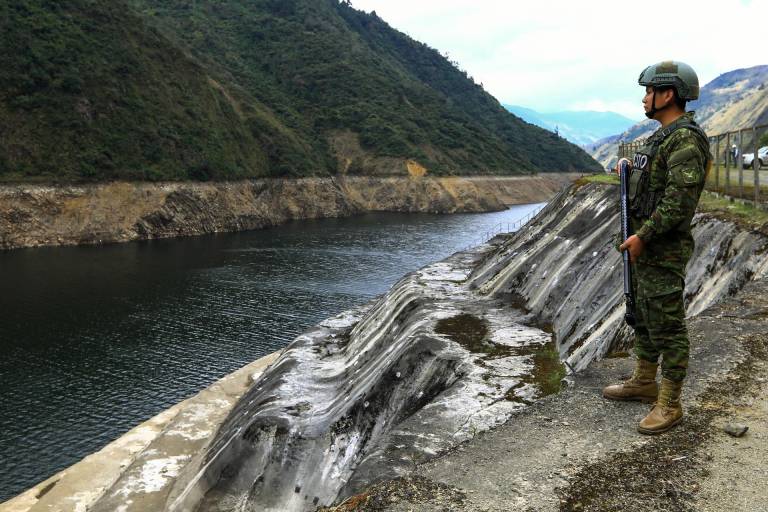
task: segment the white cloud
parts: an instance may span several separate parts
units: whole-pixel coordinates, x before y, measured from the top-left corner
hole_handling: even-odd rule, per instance
[[[487,0],[353,0],[353,6],[368,11],[373,10],[394,27],[448,55],[502,102],[521,105],[544,111],[570,109],[577,105],[604,106],[633,118],[642,117],[641,92],[635,80],[645,66],[666,59],[680,60],[691,64],[699,75],[702,85],[725,71],[766,63],[763,23],[756,20],[768,20],[768,1],[722,0],[715,5],[691,0],[678,0],[653,4],[616,0],[585,0],[580,2],[557,0],[515,1]]]
[[[635,102],[625,101],[604,101],[600,99],[583,101],[577,101],[566,105],[565,110],[594,111],[602,112],[609,111],[619,113],[628,117],[636,121],[640,121],[646,118],[642,113],[642,107],[638,110],[638,105],[642,105],[640,101]]]

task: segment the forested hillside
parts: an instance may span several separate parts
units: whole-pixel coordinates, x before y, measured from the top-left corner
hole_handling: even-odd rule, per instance
[[[404,174],[406,160],[414,160],[432,174],[503,174],[596,169],[598,164],[579,148],[506,112],[492,96],[436,51],[389,27],[382,19],[335,0],[232,0],[191,2],[184,0],[61,0],[0,0],[0,178],[10,180],[237,179],[242,177],[324,175],[340,172],[364,174]]]

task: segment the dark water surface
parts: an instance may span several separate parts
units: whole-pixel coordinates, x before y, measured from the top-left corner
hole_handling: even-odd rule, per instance
[[[287,345],[297,334],[321,320],[382,293],[406,273],[480,241],[485,232],[522,218],[541,205],[522,205],[500,213],[442,215],[416,214],[371,214],[350,218],[295,222],[261,231],[95,247],[48,248],[0,252],[0,492],[0,502],[9,498],[97,450],[132,427],[193,394],[235,369]]]

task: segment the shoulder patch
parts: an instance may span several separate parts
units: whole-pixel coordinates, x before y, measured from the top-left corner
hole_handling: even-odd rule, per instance
[[[685,164],[692,161],[696,163],[701,152],[697,146],[692,144],[690,145],[687,144],[679,149],[672,152],[668,159],[668,167],[672,168],[682,164]]]
[[[687,168],[681,170],[681,175],[684,185],[693,185],[698,183],[700,174],[697,168]]]
[[[672,147],[680,145],[688,142],[693,143],[697,140],[697,135],[694,131],[690,129],[685,127],[681,127],[673,132],[665,141],[664,145],[667,147]]]
[[[668,166],[670,172],[671,178],[683,186],[697,185],[705,174],[704,167],[706,159],[697,144],[693,143],[686,143],[669,155]]]

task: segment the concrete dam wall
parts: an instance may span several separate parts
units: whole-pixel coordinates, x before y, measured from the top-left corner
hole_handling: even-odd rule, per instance
[[[564,190],[521,231],[505,235],[404,276],[388,292],[365,306],[344,312],[321,323],[298,338],[238,389],[242,390],[216,408],[214,424],[203,408],[195,414],[184,408],[139,449],[135,450],[101,487],[81,489],[79,505],[94,511],[221,511],[230,510],[307,511],[337,502],[378,481],[407,473],[415,465],[504,422],[541,396],[558,391],[569,372],[577,371],[630,341],[622,320],[621,260],[612,243],[618,224],[617,187],[590,183]],[[695,220],[696,253],[688,269],[686,294],[689,317],[735,292],[750,280],[768,276],[768,239],[711,216],[698,215]],[[74,490],[66,502],[67,476],[65,471],[3,506],[0,510],[48,510],[47,505],[77,502]],[[215,405],[215,393],[206,400]]]

